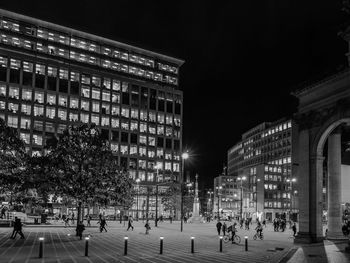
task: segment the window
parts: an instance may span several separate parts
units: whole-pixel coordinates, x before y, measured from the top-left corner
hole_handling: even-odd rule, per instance
[[[75,98],[71,97],[70,100],[70,108],[74,109],[78,109],[78,98]]]
[[[100,87],[101,85],[101,78],[100,77],[92,76],[92,84],[95,86]]]
[[[60,79],[64,79],[68,80],[68,70],[66,69],[60,69],[59,72],[59,77]]]
[[[81,121],[85,123],[89,123],[89,114],[81,113],[80,116]]]
[[[89,105],[89,101],[83,100],[81,100],[81,110],[89,111],[89,107],[90,109]]]
[[[101,111],[100,110],[100,103],[98,102],[92,102],[92,111],[97,112]]]
[[[47,117],[52,119],[55,118],[56,114],[55,114],[56,112],[54,107],[47,107],[46,110],[46,115]]]
[[[131,118],[138,119],[138,109],[131,109]]]
[[[118,91],[120,91],[121,85],[120,86],[120,81],[118,80],[113,80],[112,89]]]
[[[120,114],[120,110],[119,106],[113,105],[112,106],[112,115],[116,115],[119,116]]]
[[[151,135],[148,139],[148,144],[151,146],[155,146],[155,137],[151,137]]]
[[[131,121],[130,125],[130,129],[133,131],[137,131],[138,129],[138,122],[136,121]]]
[[[109,117],[102,117],[101,121],[101,125],[104,126],[109,126]]]
[[[140,135],[140,140],[139,138],[140,144],[146,144],[147,143],[147,139],[146,136],[142,135]]]
[[[111,118],[111,124],[112,128],[118,128],[119,126],[119,119],[113,118]]]
[[[108,89],[112,88],[111,87],[111,80],[108,78],[104,78],[103,83],[103,88]]]
[[[110,101],[110,93],[105,91],[103,91],[102,94],[102,100],[106,101]],[[112,101],[115,102],[117,101]]]
[[[148,157],[150,158],[154,158],[155,156],[155,151],[151,150],[149,150],[148,153]]]
[[[62,109],[58,109],[58,118],[60,118],[62,120],[67,120],[67,111]]]
[[[110,114],[110,105],[107,103],[102,103],[102,111],[101,109],[102,114]]]
[[[95,99],[100,99],[100,90],[96,89],[92,89],[92,98]]]
[[[128,154],[128,146],[124,145],[121,145],[120,148],[120,152],[123,154]]]
[[[96,114],[92,114],[91,117],[91,122],[97,124],[95,125],[99,125],[100,124],[100,120],[99,115]]]
[[[2,84],[0,84],[0,95],[4,97],[6,96],[6,85]]]
[[[10,98],[19,99],[19,89],[18,87],[14,87],[10,86],[9,89],[9,96]]]
[[[50,105],[55,105],[56,103],[56,95],[54,94],[49,94],[48,92],[47,97],[47,103]]]
[[[131,147],[130,145],[130,155],[136,155],[137,153],[137,146],[132,145]]]
[[[85,84],[90,85],[90,76],[88,75],[82,74],[81,81],[84,85]]]
[[[32,90],[28,89],[22,89],[22,100],[24,100],[31,101],[32,99]]]
[[[8,103],[8,110],[14,113],[16,113],[19,109],[19,105],[15,103]]]
[[[129,122],[127,121],[122,121],[121,126],[121,128],[125,130],[129,130]]]
[[[83,86],[81,90],[81,96],[86,98],[90,98],[90,88],[87,86]]]
[[[164,126],[158,125],[157,128],[157,134],[160,135],[164,135]]]
[[[146,133],[147,131],[147,123],[141,122],[140,123],[140,132]]]
[[[158,121],[160,124],[164,124],[164,115],[162,114],[158,114]]]
[[[112,93],[112,102],[115,103],[120,103],[120,94],[116,93]]]
[[[73,121],[78,121],[78,114],[76,113],[71,113],[73,112],[69,113],[69,120],[75,122]]]
[[[33,134],[33,144],[38,145],[42,145],[42,136],[41,135]]]
[[[111,143],[111,151],[116,152],[118,152],[118,144],[116,143]]]
[[[55,131],[54,124],[49,122],[46,122],[45,129],[46,132],[50,132],[54,133]]]
[[[31,105],[23,104],[21,106],[21,112],[27,115],[30,115],[31,113]]]
[[[20,138],[27,144],[31,143],[30,142],[30,134],[26,133],[20,133]]]
[[[40,103],[44,103],[44,94],[45,93],[36,91],[35,94],[35,102]]]
[[[18,128],[18,117],[16,116],[9,115],[8,118],[7,125],[10,127],[14,128]]]
[[[140,146],[139,149],[139,155],[143,157],[147,156],[146,155],[146,151],[147,153],[146,148],[147,147],[144,147]]]
[[[163,158],[164,154],[164,150],[159,148],[157,148],[157,158]]]
[[[67,107],[67,96],[63,95],[59,95],[59,105],[62,106]]]
[[[122,108],[121,113],[122,116],[128,118],[129,118],[129,109],[127,108]]]

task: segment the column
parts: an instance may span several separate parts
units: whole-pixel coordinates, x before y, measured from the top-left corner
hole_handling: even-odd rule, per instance
[[[338,129],[330,135],[328,139],[328,239],[344,239],[341,229],[342,224],[341,205],[341,136],[340,129]]]

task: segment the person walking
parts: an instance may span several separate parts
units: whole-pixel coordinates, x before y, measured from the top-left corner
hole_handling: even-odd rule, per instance
[[[243,225],[244,221],[243,218],[241,219],[240,220],[240,229],[244,228],[243,227]]]
[[[87,221],[87,226],[91,226],[91,222],[90,224],[91,220],[91,215],[88,214],[86,219]]]
[[[13,232],[11,236],[11,239],[15,239],[17,235],[17,232],[21,237],[21,239],[24,239],[24,235],[22,231],[22,223],[20,218],[15,217],[14,225],[13,230]]]
[[[149,224],[149,222],[147,219],[145,226],[146,231],[145,234],[148,235],[149,233],[149,231],[151,228]]]
[[[262,222],[262,224],[266,229],[266,221],[265,218]]]
[[[133,222],[132,216],[129,216],[128,223],[128,225],[127,232],[131,227],[133,232],[134,228],[132,224]]]
[[[224,236],[226,235],[227,227],[226,222],[224,222],[222,226],[223,237]]]
[[[82,240],[82,236],[84,229],[85,231],[85,227],[83,223],[83,221],[82,223],[81,221],[77,223],[76,231],[76,235],[80,237],[80,240]]]
[[[107,225],[106,220],[104,216],[101,217],[100,226],[100,233],[101,231],[101,234],[104,229],[106,233],[107,231],[106,227]]]
[[[296,224],[294,221],[292,228],[293,233],[293,237],[297,236],[296,235],[297,229],[296,228]]]
[[[72,224],[74,224],[74,221],[75,215],[73,211],[71,216]]]
[[[222,224],[219,219],[216,225],[217,231],[219,236],[220,236],[222,225]]]

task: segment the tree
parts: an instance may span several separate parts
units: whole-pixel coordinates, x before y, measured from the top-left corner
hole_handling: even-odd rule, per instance
[[[162,202],[165,211],[169,211],[172,216],[173,212],[175,214],[177,210],[180,210],[181,201],[180,199],[181,193],[181,189],[180,184],[174,182],[170,184],[168,188],[163,195],[161,199],[161,204]]]
[[[132,184],[126,174],[121,172],[114,156],[109,147],[108,141],[103,138],[99,129],[93,124],[85,124],[78,126],[71,126],[66,129],[60,137],[57,142],[52,142],[48,148],[49,152],[46,157],[49,159],[50,166],[49,170],[51,174],[49,177],[56,185],[52,188],[52,184],[48,184],[48,189],[57,195],[63,195],[75,199],[78,205],[78,220],[81,220],[81,212],[82,204],[93,201],[97,201],[104,204],[111,198],[115,200],[129,202],[132,196],[127,194],[131,192]]]
[[[27,156],[26,154],[24,142],[20,139],[15,129],[7,126],[4,120],[0,118],[0,191],[5,194],[10,194],[10,203],[12,204],[13,199],[21,199],[21,198],[26,190],[24,173]]]

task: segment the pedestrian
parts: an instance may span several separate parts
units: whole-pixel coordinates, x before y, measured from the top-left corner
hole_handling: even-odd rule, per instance
[[[85,231],[85,227],[83,223],[84,222],[79,221],[77,224],[76,231],[76,236],[79,236],[80,238],[80,240],[82,240],[82,236],[84,229]]]
[[[266,229],[266,221],[265,218],[262,222],[262,224]]]
[[[296,231],[297,231],[296,227],[296,223],[294,221],[292,228],[293,233],[293,237],[297,236],[296,235]]]
[[[72,212],[71,221],[72,219],[72,224],[74,224],[74,220],[75,216],[74,212]]]
[[[245,230],[249,230],[249,224],[250,224],[248,219],[246,219],[245,222]]]
[[[244,228],[243,227],[243,222],[244,222],[243,218],[241,219],[240,220],[240,229]]]
[[[224,222],[222,226],[223,237],[224,236],[226,235],[227,227],[226,222]]]
[[[87,226],[91,226],[90,222],[91,220],[91,215],[88,214],[87,217]]]
[[[169,219],[171,224],[172,224],[172,220],[173,220],[172,216],[170,214]]]
[[[21,239],[24,239],[24,235],[22,231],[22,226],[21,219],[17,217],[15,217],[13,229],[13,232],[11,236],[11,239],[15,239],[17,235],[17,232],[21,237]]]
[[[101,234],[104,229],[106,233],[107,231],[107,229],[105,228],[107,225],[106,220],[104,216],[101,217],[100,226],[100,233],[101,231]]]
[[[187,223],[187,218],[188,217],[184,216],[184,223]]]
[[[128,221],[128,225],[127,232],[131,227],[133,232],[134,228],[132,224],[133,222],[133,220],[131,216],[130,215]]]
[[[219,219],[216,225],[217,231],[219,236],[220,236],[222,224],[220,221]]]
[[[149,233],[149,231],[151,228],[149,224],[149,222],[147,219],[145,226],[146,231],[145,234],[148,235]]]

